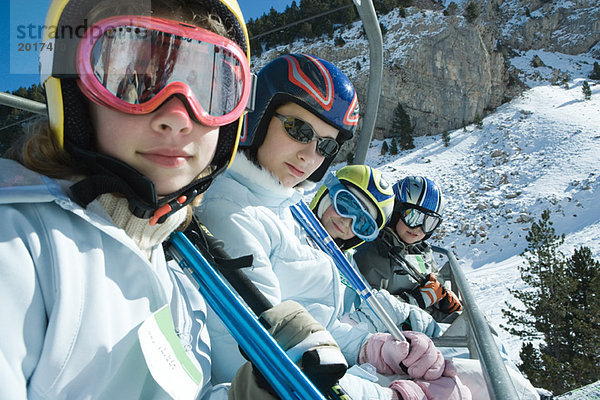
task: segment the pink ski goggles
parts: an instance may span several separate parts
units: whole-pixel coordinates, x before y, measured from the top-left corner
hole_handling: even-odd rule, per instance
[[[79,87],[88,98],[104,106],[131,114],[146,114],[154,111],[170,97],[176,95],[182,99],[193,119],[207,126],[221,126],[234,122],[244,113],[251,91],[250,67],[245,53],[236,43],[210,31],[180,22],[144,16],[118,16],[102,20],[88,28],[77,49],[77,71],[79,75]]]

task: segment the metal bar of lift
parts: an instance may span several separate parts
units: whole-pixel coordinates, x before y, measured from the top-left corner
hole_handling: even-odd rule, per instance
[[[451,251],[437,246],[432,246],[432,251],[443,254],[448,258],[452,274],[458,290],[461,296],[472,336],[484,374],[490,398],[495,400],[514,399],[519,398],[493,338],[490,328],[483,314],[477,305],[475,298],[470,288],[469,284],[454,255]]]
[[[46,114],[46,108],[45,104],[18,96],[4,92],[0,92],[0,104],[23,110],[38,114]]]
[[[353,164],[365,164],[367,153],[374,131],[380,98],[383,72],[383,41],[378,19],[372,1],[370,0],[353,0],[364,27],[369,44],[369,75],[367,95],[363,120],[355,152]]]

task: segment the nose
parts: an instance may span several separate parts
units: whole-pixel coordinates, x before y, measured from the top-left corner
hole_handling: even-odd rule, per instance
[[[175,97],[173,97],[161,105],[158,109],[153,112],[153,117],[151,121],[151,128],[157,132],[163,133],[178,134],[176,133],[188,134],[192,131],[193,127],[191,119],[186,108],[181,100]]]
[[[345,217],[341,217],[341,223],[344,228],[344,229],[348,231],[351,227],[353,221],[352,218]]]
[[[308,143],[302,144],[300,149],[297,154],[299,159],[307,163],[314,164],[312,163],[321,162],[325,158],[317,152],[317,141],[313,141]]]

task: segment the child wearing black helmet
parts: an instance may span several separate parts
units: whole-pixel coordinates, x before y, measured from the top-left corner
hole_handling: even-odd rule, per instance
[[[430,245],[426,241],[441,223],[444,206],[443,193],[437,184],[428,178],[419,176],[409,176],[396,183],[393,188],[396,197],[392,217],[377,239],[357,249],[354,259],[363,275],[374,288],[387,290],[391,293],[399,296],[409,303],[417,305],[431,313],[437,321],[451,322],[457,313],[448,319],[449,315],[461,310],[460,301],[452,291],[444,287],[435,277],[438,270]]]
[[[109,399],[227,398],[227,384],[214,388],[211,379],[211,348],[205,320],[208,311],[203,298],[175,263],[166,261],[161,242],[178,227],[184,227],[192,214],[191,206],[231,161],[237,147],[242,117],[251,91],[248,38],[240,8],[235,0],[155,0],[151,2],[127,0],[52,0],[47,14],[44,49],[40,55],[41,75],[46,94],[48,117],[35,123],[27,139],[10,150],[10,159],[0,159],[0,255],[0,290],[2,339],[0,343],[0,392],[3,398]],[[237,380],[245,387],[256,384],[250,373]],[[236,397],[249,400],[257,397]]]

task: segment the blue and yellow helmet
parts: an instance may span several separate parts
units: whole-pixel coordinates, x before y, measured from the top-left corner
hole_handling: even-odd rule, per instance
[[[394,193],[392,187],[383,177],[380,171],[366,165],[350,165],[337,170],[336,175],[341,184],[343,185],[357,197],[375,220],[379,228],[383,228],[388,221],[392,214],[394,206]],[[332,205],[327,186],[324,183],[319,189],[310,204],[310,208],[316,215],[320,219],[329,206]],[[365,241],[356,236],[348,240],[336,240],[336,242],[342,250],[346,250],[356,247]]]

